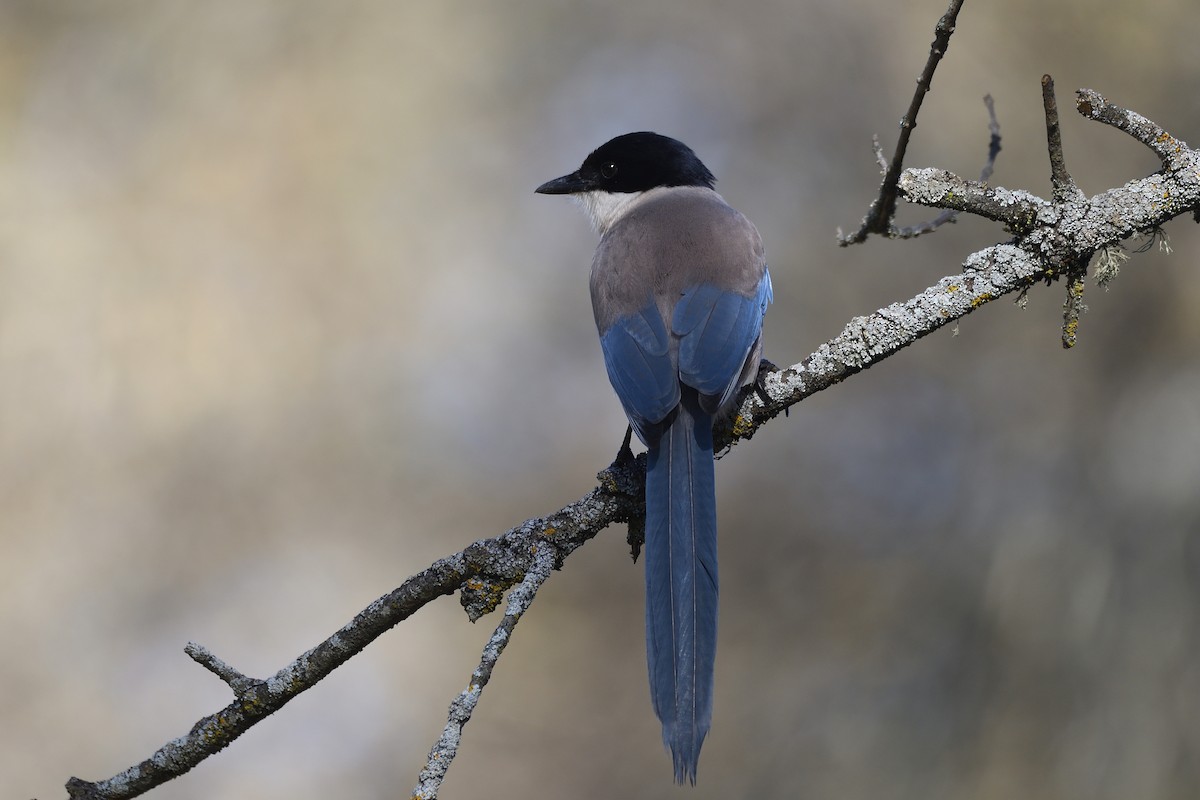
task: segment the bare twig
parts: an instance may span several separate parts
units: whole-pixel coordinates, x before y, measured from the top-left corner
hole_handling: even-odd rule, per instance
[[[473,672],[468,685],[450,705],[447,724],[437,742],[433,745],[425,766],[412,793],[413,800],[432,800],[438,796],[442,782],[458,750],[463,729],[471,716],[500,656],[510,640],[517,623],[531,604],[538,590],[549,576],[555,562],[555,553],[549,545],[542,545],[533,558],[533,565],[522,581],[510,594],[505,614],[484,648],[479,664]]]
[[[892,221],[894,216],[898,194],[897,184],[903,165],[908,143],[917,122],[917,117],[925,96],[930,89],[934,72],[948,48],[950,38],[954,32],[958,13],[964,0],[951,0],[950,5],[935,27],[935,35],[926,64],[917,81],[917,86],[907,111],[900,121],[900,133],[895,151],[882,181],[878,197],[872,203],[859,229],[848,236],[839,236],[839,245],[846,246],[863,242],[870,233],[888,234],[893,231]]]
[[[1079,113],[1122,129],[1160,154],[1164,169],[1086,200],[1052,203],[1031,194],[987,187],[938,170],[904,170],[897,186],[907,200],[929,206],[978,213],[1016,227],[1017,237],[969,255],[960,274],[945,277],[911,299],[851,320],[842,332],[792,367],[762,372],[759,390],[747,389],[734,416],[714,433],[717,450],[754,435],[766,422],[807,397],[874,365],[936,330],[1009,293],[1025,291],[1041,280],[1062,276],[1063,267],[1139,232],[1151,232],[1175,216],[1200,209],[1200,151],[1193,151],[1145,118],[1110,104],[1093,91],[1079,92]],[[190,648],[191,656],[227,681],[238,696],[229,706],[197,722],[190,732],[164,745],[148,759],[106,780],[90,783],[73,777],[66,787],[72,798],[123,798],[135,796],[184,773],[316,683],[386,631],[432,600],[463,588],[463,605],[472,617],[496,608],[506,588],[521,584],[511,595],[506,616],[492,636],[506,639],[551,566],[558,569],[570,554],[610,524],[639,519],[644,515],[644,456],[619,458],[598,476],[600,485],[579,500],[546,517],[531,519],[496,538],[483,540],[438,561],[367,607],[338,632],[264,681],[247,678],[196,645]],[[485,650],[478,674],[491,674],[499,648]],[[470,714],[451,709],[451,738]]]
[[[986,94],[983,99],[989,115],[989,134],[990,134],[987,160],[981,171],[979,179],[981,183],[987,183],[993,174],[995,163],[1001,148],[1000,128],[995,111],[994,101],[990,94]]]
[[[980,174],[979,182],[986,190],[986,184],[993,173],[996,159],[1001,149],[1001,141],[999,124],[995,112],[994,102],[990,94],[983,98],[989,117],[989,141],[987,158]],[[956,221],[959,211],[947,210],[931,221],[924,221],[911,226],[895,229],[893,238],[908,239],[932,232],[943,225]]]
[[[259,682],[246,676],[214,655],[203,646],[190,641],[184,648],[185,652],[197,662],[216,675],[229,686],[236,696],[243,696]]]
[[[880,169],[880,174],[885,175],[888,169],[888,162],[882,148],[878,135],[872,136],[872,149],[877,163]]]
[[[1060,124],[1052,77],[1046,73],[1041,80],[1049,157],[1051,168],[1052,194],[1055,204],[1082,198],[1083,194],[1067,171],[1061,136]]]

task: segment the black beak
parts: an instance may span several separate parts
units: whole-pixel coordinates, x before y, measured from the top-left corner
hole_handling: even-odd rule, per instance
[[[535,189],[535,193],[554,195],[571,194],[587,191],[590,187],[578,171],[546,182]]]

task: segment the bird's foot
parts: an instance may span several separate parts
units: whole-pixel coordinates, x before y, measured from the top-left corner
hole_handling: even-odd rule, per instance
[[[772,400],[766,390],[765,383],[765,379],[768,374],[779,371],[777,365],[767,359],[763,358],[760,362],[759,368],[753,385],[755,393],[764,405],[769,405]],[[785,417],[787,414],[787,409],[785,409]]]

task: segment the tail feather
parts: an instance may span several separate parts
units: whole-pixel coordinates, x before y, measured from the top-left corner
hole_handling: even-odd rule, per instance
[[[711,724],[714,661],[716,644],[718,588],[715,491],[711,416],[701,410],[693,393],[685,393],[675,417],[648,455],[646,494],[646,609],[648,666],[653,707],[663,726],[664,742],[672,752],[677,783],[695,782],[699,751]]]

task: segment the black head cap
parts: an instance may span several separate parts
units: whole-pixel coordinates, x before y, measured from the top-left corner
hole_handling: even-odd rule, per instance
[[[634,193],[658,187],[689,186],[712,188],[716,179],[689,147],[677,140],[651,132],[635,132],[616,137],[593,151],[577,171],[539,186],[535,192],[547,194],[568,194],[591,191]]]

